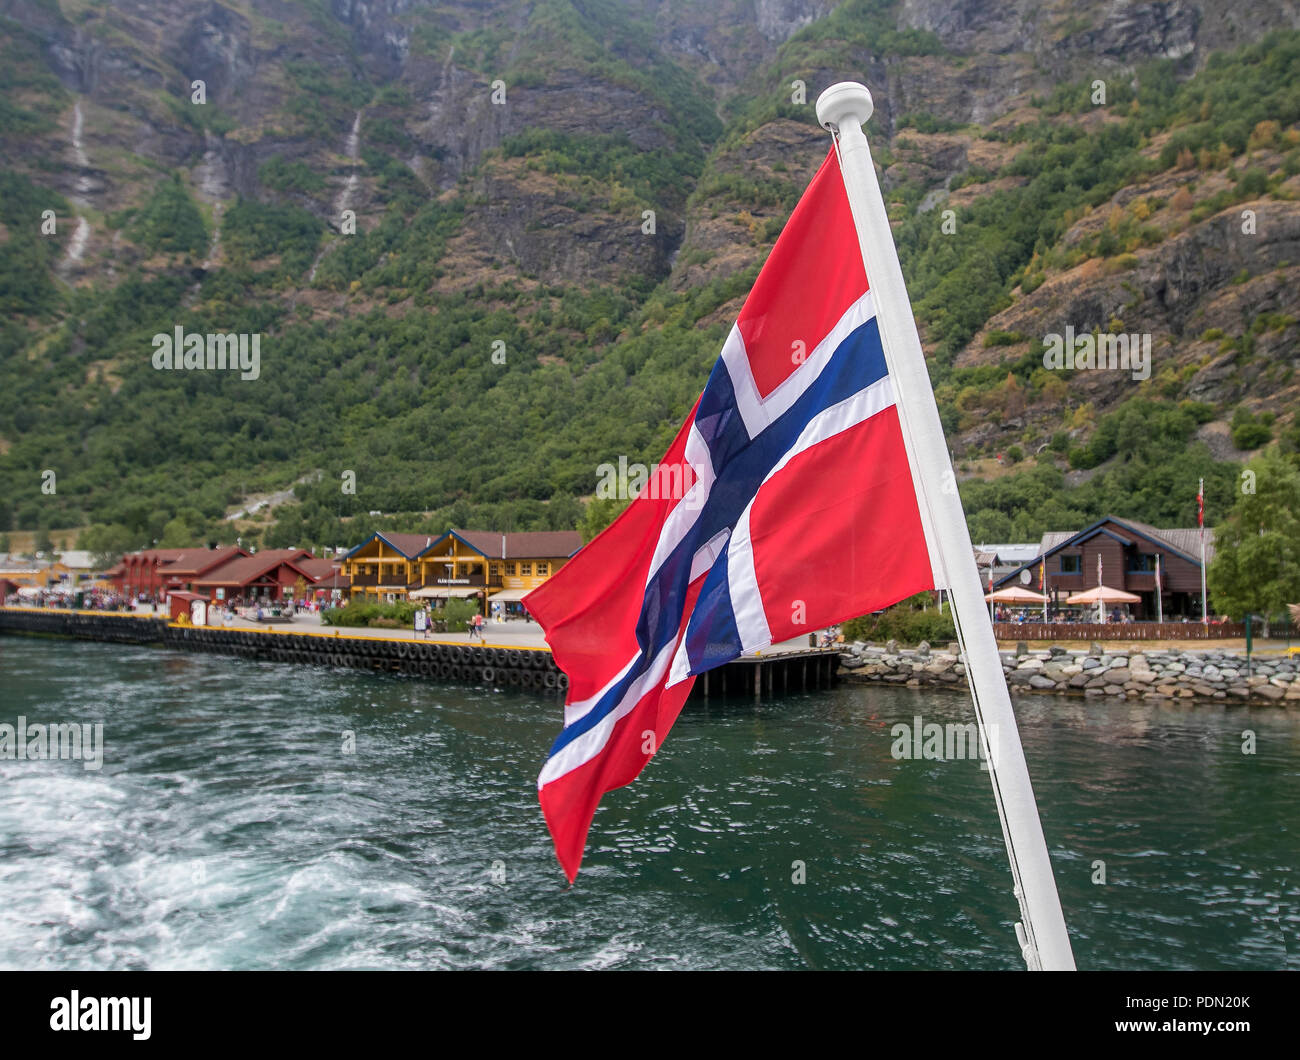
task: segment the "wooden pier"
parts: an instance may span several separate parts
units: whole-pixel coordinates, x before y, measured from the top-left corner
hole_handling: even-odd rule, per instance
[[[742,696],[751,697],[756,704],[765,699],[792,693],[815,691],[831,687],[837,682],[840,659],[839,649],[833,648],[791,650],[744,656],[698,677],[691,698],[711,699]]]
[[[404,674],[443,682],[564,693],[569,677],[556,667],[549,648],[453,643],[399,637],[351,635],[341,629],[237,629],[180,625],[159,617],[114,612],[0,607],[0,633],[32,634],[214,653],[270,662],[308,664]],[[836,682],[840,660],[837,648],[778,648],[741,657],[696,678],[691,699],[751,697],[756,704],[767,698],[831,687]]]

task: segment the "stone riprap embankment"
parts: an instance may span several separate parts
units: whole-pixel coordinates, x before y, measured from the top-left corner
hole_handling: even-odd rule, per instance
[[[1012,691],[1158,700],[1195,699],[1292,705],[1300,708],[1300,656],[1253,656],[1249,668],[1244,655],[1212,650],[1144,650],[1138,647],[1106,652],[1096,645],[1089,651],[1058,648],[1029,651],[1023,647],[1000,653],[1004,673]],[[925,643],[913,649],[900,649],[894,642],[881,646],[857,642],[841,655],[841,676],[850,681],[887,683],[907,687],[966,687],[965,669],[954,643],[945,651],[934,651]]]

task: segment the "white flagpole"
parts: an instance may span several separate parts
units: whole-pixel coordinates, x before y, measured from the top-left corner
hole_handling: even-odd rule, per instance
[[[1199,484],[1198,495],[1198,520],[1199,528],[1202,604],[1202,625],[1208,625],[1208,618],[1206,582],[1205,541],[1204,528],[1204,481],[1202,477]]]
[[[1098,604],[1098,620],[1099,624],[1105,624],[1106,620],[1106,616],[1104,608],[1104,604],[1099,593]],[[1100,589],[1104,586],[1103,577],[1103,568],[1102,557],[1099,552],[1098,557],[1098,588]]]
[[[1163,622],[1162,595],[1161,572],[1161,556],[1157,552],[1156,559],[1156,576],[1155,580],[1156,584],[1157,620],[1161,625]]]
[[[846,81],[828,88],[817,100],[817,117],[822,126],[835,133],[841,168],[874,301],[884,355],[894,388],[922,516],[938,566],[935,578],[945,580],[959,637],[963,645],[978,725],[989,752],[989,772],[1003,828],[1021,919],[1015,930],[1029,969],[1073,970],[1075,965],[1045,841],[991,622],[984,615],[982,589],[965,518],[962,510],[935,399],[863,126],[874,108],[869,91],[861,84]]]

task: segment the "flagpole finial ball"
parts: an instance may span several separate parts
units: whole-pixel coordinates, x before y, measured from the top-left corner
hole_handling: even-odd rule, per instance
[[[841,82],[831,86],[821,93],[816,103],[816,112],[819,123],[829,131],[836,132],[844,121],[855,120],[860,125],[865,125],[874,111],[874,105],[870,91],[862,84],[855,82]]]

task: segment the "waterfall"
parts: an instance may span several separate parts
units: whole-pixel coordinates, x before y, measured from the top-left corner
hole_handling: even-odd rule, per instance
[[[362,114],[359,109],[355,115],[353,124],[345,142],[345,153],[351,163],[351,169],[345,183],[334,204],[334,213],[336,220],[349,207],[354,192],[359,180],[359,176],[356,163],[359,155],[359,137]]]
[[[196,192],[201,199],[212,204],[212,234],[201,268],[205,275],[217,262],[221,245],[221,222],[224,203],[231,193],[225,173],[225,164],[221,152],[221,140],[210,131],[204,130],[204,154],[201,162],[194,171]],[[199,295],[202,282],[202,277],[190,287],[183,302],[187,308],[192,305]]]
[[[66,272],[83,259],[90,235],[90,225],[81,212],[88,204],[87,196],[92,188],[89,159],[85,151],[83,139],[84,117],[80,100],[74,106],[71,143],[77,174],[74,184],[74,193],[70,198],[76,214],[76,224],[64,258],[59,267],[61,272]]]
[[[360,109],[355,114],[353,123],[344,143],[344,152],[350,163],[349,173],[333,204],[331,222],[334,227],[341,228],[343,211],[349,209],[356,189],[359,184],[359,170],[357,164],[359,156],[359,148],[362,113]],[[321,262],[332,244],[328,244],[320,250],[308,274],[307,283],[311,284],[314,280]]]

